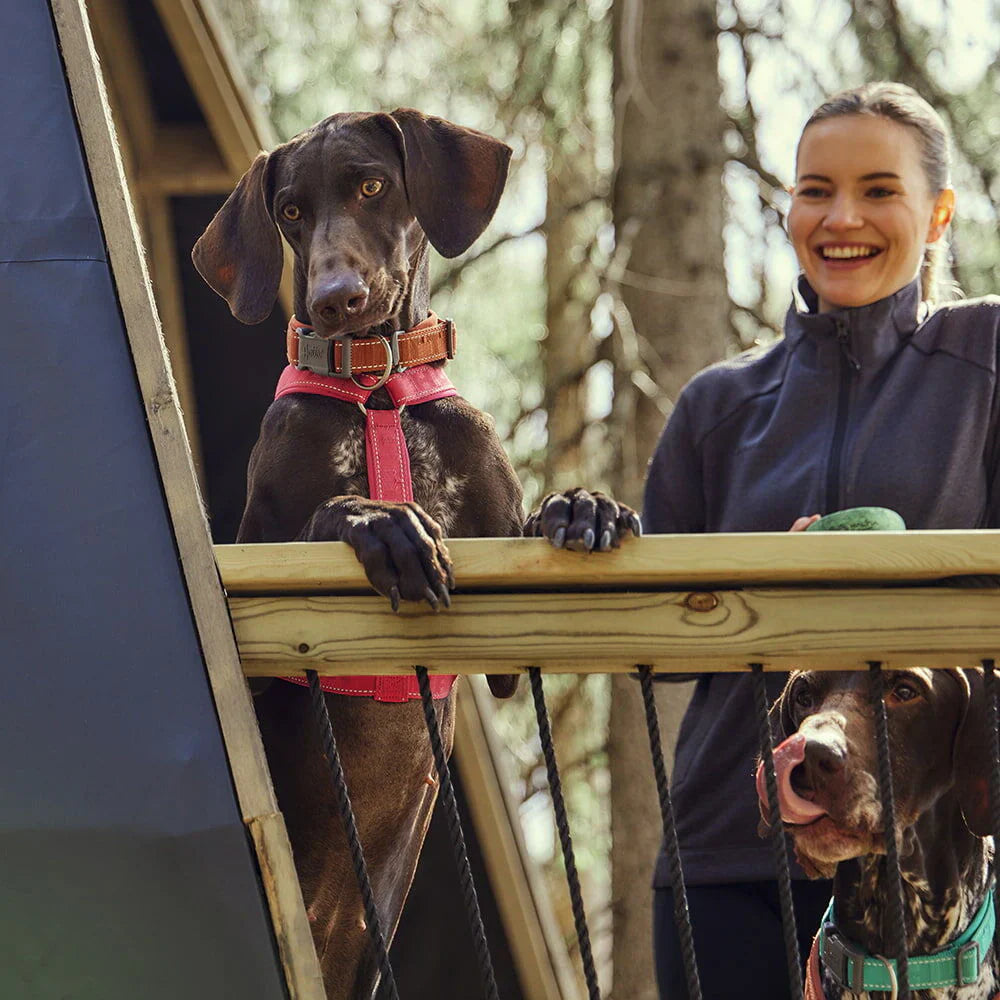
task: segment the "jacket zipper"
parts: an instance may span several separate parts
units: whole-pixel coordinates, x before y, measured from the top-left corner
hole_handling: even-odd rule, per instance
[[[849,407],[853,374],[859,372],[861,368],[860,363],[851,351],[848,326],[838,317],[835,321],[837,339],[840,349],[840,370],[836,419],[827,472],[826,507],[824,514],[832,513],[839,508],[839,483],[844,444],[846,436]]]

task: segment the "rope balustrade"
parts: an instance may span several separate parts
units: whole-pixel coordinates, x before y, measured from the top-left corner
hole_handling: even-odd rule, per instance
[[[468,922],[473,934],[474,945],[485,997],[489,1000],[498,1000],[497,986],[472,873],[446,753],[442,742],[427,669],[421,666],[415,668],[424,714],[439,780],[440,794],[446,813],[450,837],[460,880],[462,896]]]
[[[776,775],[773,754],[773,734],[771,729],[763,667],[761,663],[750,663],[754,678],[754,692],[760,750],[763,762],[770,820],[770,838],[773,848],[778,879],[779,898],[790,990],[794,998],[801,998],[803,994],[801,959],[798,946],[797,928],[792,896],[791,880],[786,837],[781,818]]]
[[[892,953],[896,960],[897,996],[902,1000],[909,1000],[909,983],[905,920],[905,907],[896,833],[896,818],[888,734],[888,724],[884,699],[884,682],[881,662],[872,660],[869,664],[870,676],[870,699],[874,716],[880,800],[882,805],[887,871],[890,889],[888,902],[888,937],[892,944]]]
[[[600,592],[531,591],[533,566],[542,565],[555,588],[565,587],[581,563],[544,545],[497,549],[500,571],[481,558],[491,543],[454,542],[457,579],[463,580],[462,552],[469,551],[467,576],[475,593],[457,594],[448,615],[390,614],[379,599],[360,595],[354,569],[343,563],[345,597],[333,597],[340,585],[325,577],[328,597],[293,597],[297,585],[286,578],[271,593],[248,582],[256,571],[242,570],[239,585],[247,596],[230,599],[247,675],[307,670],[317,720],[335,785],[344,779],[315,675],[356,671],[361,645],[370,640],[366,671],[401,674],[406,658],[425,662],[416,672],[486,1000],[497,1000],[497,990],[427,674],[428,668],[457,673],[524,671],[528,672],[563,857],[589,1000],[601,999],[542,682],[543,671],[581,673],[638,670],[688,994],[694,1000],[702,996],[653,689],[653,672],[751,671],[766,795],[769,804],[790,991],[795,999],[803,996],[802,964],[792,899],[787,843],[780,812],[764,671],[792,667],[867,670],[874,722],[879,794],[885,819],[886,932],[899,998],[910,998],[903,887],[895,829],[895,805],[883,681],[884,662],[943,667],[982,665],[989,732],[991,825],[1000,843],[1000,743],[995,662],[982,653],[1000,646],[1000,590],[936,586],[881,588],[883,583],[985,573],[1000,560],[1000,532],[915,533],[890,539],[824,536],[802,546],[803,581],[837,581],[850,586],[812,590],[793,586],[794,566],[784,560],[794,543],[785,535],[700,537],[696,546],[706,557],[676,566],[661,552],[677,541],[682,554],[695,543],[689,536],[659,538],[656,569],[629,555],[608,554],[606,578],[583,577],[580,585]],[[336,791],[382,978],[380,996],[398,1000],[346,790]],[[485,618],[497,634],[485,648],[480,639]],[[737,569],[727,577],[721,568],[726,558]],[[1000,955],[1000,926],[998,922],[993,955]],[[754,564],[739,560],[745,544]],[[235,555],[231,550],[221,562],[232,567]],[[768,561],[771,542],[781,558]],[[469,635],[461,616],[469,614]]]
[[[995,662],[994,658],[984,658],[982,662],[984,673],[984,694],[987,712],[988,741],[991,763],[989,782],[991,825],[995,846],[1000,844],[1000,725],[998,725],[998,710]],[[994,904],[1000,914],[1000,882],[994,865]],[[1000,954],[1000,920],[998,920],[994,932],[994,961]]]
[[[678,934],[689,1000],[701,1000],[702,995],[695,954],[691,921],[681,863],[680,851],[662,748],[658,715],[653,690],[652,669],[647,665],[638,666],[655,780],[660,808],[664,839],[674,906],[674,919]]]
[[[572,909],[589,1000],[600,1000],[601,996],[591,946],[579,879],[552,736],[544,694],[541,671],[536,666],[528,668],[542,749],[546,764],[549,785],[570,893]]]
[[[375,903],[369,874],[338,750],[324,696],[319,684],[318,675],[310,670],[307,674],[314,719],[321,737],[324,753],[330,767],[333,787],[347,838],[352,861],[362,898],[367,928],[380,971],[380,994],[391,1000],[399,1000],[397,989],[380,920]]]

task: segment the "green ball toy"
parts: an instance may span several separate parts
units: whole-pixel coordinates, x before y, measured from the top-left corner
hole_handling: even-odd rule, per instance
[[[855,507],[827,514],[808,527],[806,531],[906,531],[906,525],[901,515],[890,509],[879,507]]]

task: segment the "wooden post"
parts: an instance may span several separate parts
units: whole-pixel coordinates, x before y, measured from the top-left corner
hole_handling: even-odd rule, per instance
[[[159,321],[146,268],[84,5],[82,0],[50,0],[121,307],[181,561],[227,751],[240,808],[254,840],[290,993],[294,1000],[325,1000],[325,993],[284,826],[276,804],[247,687],[242,676],[223,593],[212,556],[210,539],[170,370],[166,360]]]

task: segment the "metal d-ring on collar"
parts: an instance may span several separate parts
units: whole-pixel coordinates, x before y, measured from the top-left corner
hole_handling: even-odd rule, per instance
[[[373,391],[384,385],[393,373],[399,359],[398,350],[398,338],[400,331],[395,331],[389,339],[379,334],[375,336],[382,344],[386,352],[385,370],[374,385],[366,385],[357,381],[348,364],[347,370],[353,383],[359,387]]]
[[[319,375],[349,379],[358,387],[371,390],[379,388],[391,377],[399,363],[399,335],[405,331],[396,330],[388,337],[377,335],[374,339],[381,341],[386,353],[386,366],[375,385],[365,385],[357,381],[352,370],[352,338],[348,336],[321,338],[301,327],[298,332],[298,361],[296,366],[301,370],[307,370]],[[341,344],[341,363],[339,367],[335,365],[335,343]]]

